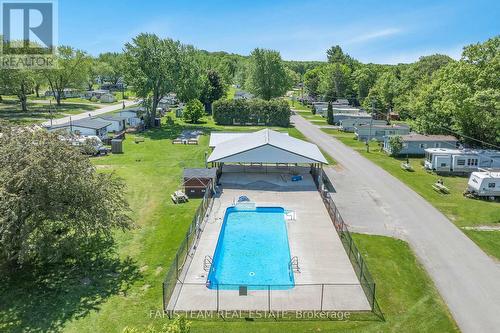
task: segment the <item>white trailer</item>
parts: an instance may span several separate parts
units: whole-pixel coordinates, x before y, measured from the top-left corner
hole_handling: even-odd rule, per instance
[[[496,172],[488,171],[479,171],[477,172],[472,172],[469,179],[467,187],[466,194],[472,194],[473,196],[491,198],[493,199],[500,196],[500,171]]]
[[[425,162],[425,168],[431,170],[438,172],[456,173],[461,174],[477,171],[481,168],[500,168],[500,151],[488,150],[460,149],[438,148],[428,148],[424,150],[426,155]]]

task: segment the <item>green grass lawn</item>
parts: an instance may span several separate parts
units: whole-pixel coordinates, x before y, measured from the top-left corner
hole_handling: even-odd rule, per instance
[[[132,134],[124,141],[124,154],[96,158],[92,161],[101,172],[113,172],[127,183],[127,197],[133,211],[132,215],[137,227],[125,233],[116,232],[117,260],[87,270],[75,269],[58,269],[36,276],[20,276],[12,280],[0,279],[0,331],[15,332],[121,332],[125,326],[144,327],[150,324],[161,326],[167,319],[150,319],[150,311],[160,311],[162,307],[162,281],[200,201],[192,199],[188,204],[174,205],[170,199],[170,194],[180,186],[183,167],[201,167],[208,147],[208,135],[202,136],[199,146],[174,145],[170,142],[186,127],[199,127],[207,129],[252,130],[241,126],[225,128],[215,126],[207,120],[205,124],[188,125],[178,123],[174,126],[148,131],[142,134],[146,141],[135,145]],[[310,332],[315,331],[364,332],[453,332],[458,330],[430,280],[413,255],[407,244],[401,241],[377,236],[354,235],[355,240],[365,258],[377,284],[377,298],[387,321],[313,322],[247,322],[193,321],[193,332]],[[292,128],[290,134],[299,137],[298,131]]]
[[[425,170],[421,165],[423,158],[409,158],[410,162],[414,169],[414,173],[401,169],[401,162],[407,158],[395,158],[388,156],[385,152],[381,152],[378,143],[370,142],[370,152],[366,152],[365,143],[356,140],[353,133],[347,133],[332,129],[321,129],[326,133],[335,137],[345,144],[351,147],[405,183],[447,216],[453,222],[459,227],[472,227],[482,225],[500,225],[500,203],[466,198],[462,194],[466,187],[469,178],[458,176],[442,176]],[[482,248],[489,254],[500,259],[500,232],[471,231],[466,233]],[[439,178],[443,179],[444,183],[450,190],[450,194],[441,194],[433,190],[432,186]]]
[[[61,106],[37,103],[35,103],[28,101],[28,111],[24,112],[22,111],[18,101],[10,99],[4,99],[2,103],[0,103],[0,120],[5,120],[18,125],[25,125],[43,122],[50,119],[51,116],[55,119],[68,115],[78,114],[87,111],[92,111],[98,108],[98,106],[85,104],[62,104]]]

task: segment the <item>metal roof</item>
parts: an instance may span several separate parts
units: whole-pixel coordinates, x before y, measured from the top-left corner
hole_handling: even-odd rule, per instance
[[[251,163],[320,163],[328,164],[324,156],[316,145],[302,140],[297,139],[269,129],[264,129],[257,132],[246,134],[218,144],[206,162],[228,162]]]
[[[215,168],[185,168],[183,172],[183,177],[186,178],[216,178],[217,169]]]
[[[111,122],[102,119],[92,118],[81,118],[83,119],[78,119],[70,122],[52,126],[51,129],[63,128],[72,126],[76,127],[80,127],[94,129],[101,129],[111,125]]]
[[[128,117],[116,115],[110,115],[106,116],[100,116],[93,119],[101,119],[107,121],[120,121],[128,119]]]
[[[210,138],[209,147],[214,148],[218,145],[223,142],[232,140],[239,137],[250,134],[256,132],[213,132],[210,134]],[[288,135],[288,133],[280,133],[284,135]]]
[[[406,135],[402,135],[401,137],[403,141],[457,141],[459,140],[455,137],[450,135],[426,135],[415,133],[411,133]]]

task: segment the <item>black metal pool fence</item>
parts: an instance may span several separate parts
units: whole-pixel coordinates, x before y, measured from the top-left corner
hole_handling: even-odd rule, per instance
[[[341,215],[329,193],[322,185],[329,181],[324,171],[320,169],[319,172],[321,181],[316,182],[324,203],[356,274],[360,284],[319,284],[295,285],[291,288],[280,288],[280,286],[247,286],[246,292],[250,294],[259,291],[262,297],[248,299],[250,303],[239,311],[247,314],[254,313],[256,318],[264,318],[266,314],[278,313],[286,314],[294,319],[311,319],[309,315],[303,315],[302,311],[282,311],[286,306],[294,303],[294,296],[289,292],[293,290],[296,295],[300,295],[300,289],[307,291],[309,304],[306,305],[307,311],[321,312],[316,319],[334,319],[330,316],[340,311],[328,310],[341,293],[350,293],[346,288],[357,288],[361,287],[368,301],[370,310],[364,311],[348,311],[357,313],[370,312],[379,320],[385,319],[376,299],[376,285],[361,254],[358,249]],[[182,242],[179,247],[163,283],[163,310],[171,316],[173,308],[168,307],[177,284],[183,287],[183,292],[190,288],[200,288],[200,297],[209,286],[202,284],[184,283],[180,276],[190,252],[194,244],[201,234],[203,221],[207,216],[213,202],[213,195],[212,191],[207,191],[195,214],[191,224]],[[221,313],[220,311],[237,311],[241,309],[226,307],[230,304],[237,304],[230,301],[232,297],[237,296],[242,292],[239,288],[223,285],[217,286],[210,286],[214,293],[208,303],[209,312]],[[222,290],[227,291],[227,289],[236,289],[230,297],[227,293],[221,294]],[[176,310],[175,313],[188,313],[188,311]],[[303,303],[296,308],[305,308]],[[239,297],[238,302],[240,305],[243,299]],[[344,292],[339,292],[339,288],[344,288]],[[331,304],[325,307],[325,303]]]

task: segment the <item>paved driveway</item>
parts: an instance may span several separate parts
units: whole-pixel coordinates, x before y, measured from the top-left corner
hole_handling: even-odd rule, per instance
[[[327,171],[332,180],[337,192],[333,196],[346,222],[351,226],[351,230],[360,232],[395,236],[406,240],[410,245],[436,285],[462,331],[474,333],[483,332],[500,332],[500,267],[441,213],[411,189],[382,169],[356,152],[325,133],[300,116],[294,115],[292,119],[296,126],[308,139],[317,144],[341,164]]]

